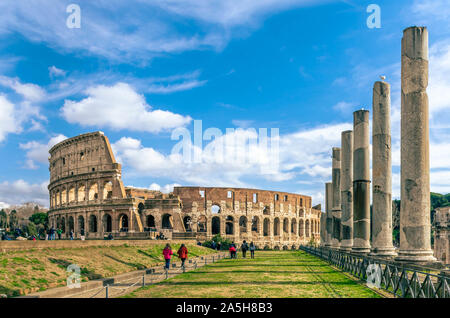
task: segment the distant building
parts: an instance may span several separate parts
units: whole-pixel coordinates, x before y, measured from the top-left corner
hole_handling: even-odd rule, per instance
[[[445,264],[450,264],[450,207],[442,207],[436,209],[434,221],[434,256]]]

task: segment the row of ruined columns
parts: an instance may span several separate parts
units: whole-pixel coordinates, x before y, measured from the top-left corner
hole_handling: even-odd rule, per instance
[[[370,177],[370,151],[369,111],[362,109],[353,113],[353,131],[343,131],[341,137],[341,148],[332,148],[332,182],[325,185],[326,224],[323,228],[323,246],[354,253],[393,258],[399,261],[418,262],[431,262],[435,261],[431,247],[429,138],[428,97],[426,91],[428,84],[428,30],[424,27],[412,27],[404,30],[402,41],[401,142],[401,188],[400,245],[398,251],[393,247],[392,230],[392,169],[390,113],[390,85],[383,81],[375,83],[373,89],[372,146],[372,181]],[[370,209],[370,193],[372,189],[372,217]]]

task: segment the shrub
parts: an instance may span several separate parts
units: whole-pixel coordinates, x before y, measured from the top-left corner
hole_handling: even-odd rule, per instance
[[[202,245],[203,246],[210,248],[211,248],[213,240],[216,244],[219,243],[220,243],[222,251],[223,250],[227,250],[230,246],[232,244],[231,240],[222,238],[219,233],[210,240],[205,241]]]

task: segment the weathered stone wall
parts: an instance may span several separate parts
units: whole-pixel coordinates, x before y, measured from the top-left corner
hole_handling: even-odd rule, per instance
[[[450,264],[450,207],[444,207],[442,208],[437,208],[436,211],[434,223],[434,255],[437,259],[445,264]]]

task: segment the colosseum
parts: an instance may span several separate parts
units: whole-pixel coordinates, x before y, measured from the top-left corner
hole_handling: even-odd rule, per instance
[[[52,227],[61,229],[64,237],[68,237],[72,229],[76,238],[84,233],[87,239],[102,239],[110,234],[117,238],[155,238],[158,233],[162,233],[169,238],[188,238],[203,241],[218,234],[238,243],[244,240],[255,242],[259,248],[290,249],[312,241],[319,242],[321,206],[312,207],[311,197],[297,194],[253,189],[206,187],[175,187],[173,192],[167,194],[157,191],[124,186],[121,177],[121,164],[117,163],[107,137],[101,132],[93,132],[67,139],[57,144],[50,149],[49,165],[50,175],[49,191],[50,199],[49,222]]]

